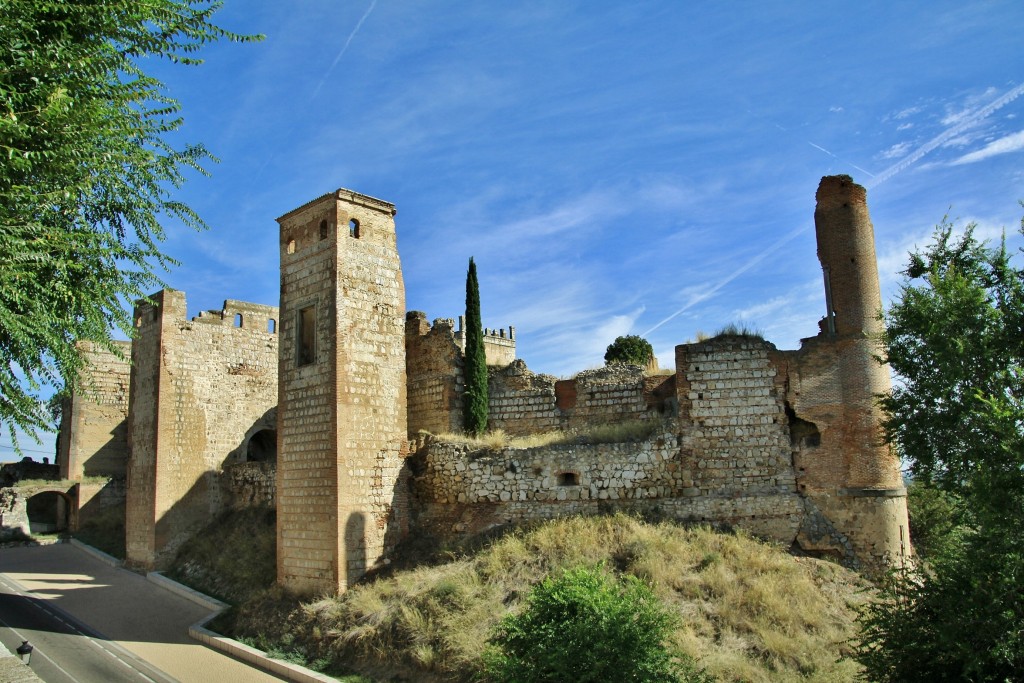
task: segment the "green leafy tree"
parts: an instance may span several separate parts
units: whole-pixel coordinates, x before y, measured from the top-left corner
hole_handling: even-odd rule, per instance
[[[172,146],[168,138],[181,126],[178,103],[165,94],[163,83],[143,72],[140,61],[151,56],[186,65],[201,63],[194,55],[203,45],[221,39],[246,42],[260,37],[233,34],[210,22],[220,3],[207,0],[4,0],[0,26],[0,431],[20,428],[31,434],[50,427],[45,404],[40,397],[47,388],[77,384],[82,361],[73,346],[76,340],[93,340],[118,353],[110,342],[114,327],[130,334],[131,320],[123,305],[143,296],[161,281],[156,273],[174,263],[158,249],[165,235],[160,220],[174,220],[194,228],[205,227],[199,216],[172,196],[188,168],[203,172],[202,163],[213,158],[202,145]]]
[[[910,534],[916,556],[925,561],[942,551],[948,544],[957,542],[962,534],[968,531],[968,515],[962,500],[956,495],[917,480],[913,480],[908,486],[907,504],[909,516]]]
[[[637,335],[618,336],[607,348],[604,358],[607,365],[616,364],[632,364],[647,367],[654,357],[653,347],[647,340]]]
[[[1024,274],[1013,265],[1004,241],[996,248],[975,239],[971,225],[959,237],[945,220],[937,229],[932,244],[922,253],[913,253],[899,297],[885,315],[884,358],[902,379],[882,402],[888,414],[886,426],[889,440],[908,460],[915,480],[954,497],[964,521],[961,530],[931,549],[926,568],[899,572],[883,588],[882,599],[870,605],[862,617],[863,633],[858,655],[872,681],[1021,681],[1024,668],[1024,498]]]
[[[596,683],[626,681],[653,683],[706,680],[689,659],[667,644],[678,619],[662,606],[649,587],[635,577],[627,575],[617,582],[599,567],[594,569],[584,567],[569,570],[557,577],[549,577],[532,590],[523,613],[508,615],[500,624],[490,642],[493,646],[484,654],[487,679],[499,683]]]
[[[488,419],[488,373],[483,338],[480,305],[479,288],[475,263],[472,256],[469,260],[466,285],[465,342],[464,382],[463,405],[464,429],[468,434],[478,435],[486,431]]]

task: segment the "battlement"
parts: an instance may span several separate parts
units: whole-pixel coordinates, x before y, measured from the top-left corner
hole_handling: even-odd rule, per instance
[[[511,326],[499,329],[487,328],[482,329],[486,361],[487,365],[504,367],[516,359],[515,327]],[[461,350],[465,353],[465,316],[458,316],[458,328],[454,334],[455,340]]]
[[[220,310],[215,309],[202,311],[190,321],[195,322],[255,330],[275,334],[277,330],[277,322],[279,318],[279,307],[227,299]]]
[[[781,351],[762,339],[721,336],[676,347],[674,375],[624,364],[587,370],[568,380],[531,372],[516,356],[516,328],[484,328],[483,339],[489,371],[489,427],[515,436],[558,431],[570,440],[549,447],[479,451],[429,442],[409,462],[409,434],[462,431],[465,318],[428,318],[424,312],[406,310],[392,204],[342,188],[320,196],[280,217],[280,307],[226,299],[222,306],[188,318],[185,292],[167,288],[135,303],[131,366],[101,349],[84,345],[95,392],[71,397],[61,432],[61,464],[69,477],[126,471],[126,556],[130,565],[157,568],[199,527],[225,505],[275,504],[278,511],[278,582],[298,592],[342,591],[384,560],[399,540],[411,534],[441,537],[554,516],[622,509],[739,526],[852,566],[884,567],[908,552],[906,506],[898,460],[884,443],[876,396],[889,390],[888,370],[876,362],[880,301],[873,232],[864,189],[847,175],[821,178],[814,217],[827,308],[820,335],[803,340],[800,350]],[[586,442],[600,428],[613,425],[641,428],[629,443]]]

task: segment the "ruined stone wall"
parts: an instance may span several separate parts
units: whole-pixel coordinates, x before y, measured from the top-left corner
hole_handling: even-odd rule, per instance
[[[681,434],[684,461],[693,463],[694,485],[702,496],[760,493],[795,493],[796,489],[790,433],[782,388],[776,382],[778,369],[769,357],[775,347],[762,339],[741,337],[721,337],[701,342],[676,346],[676,358],[680,416],[685,422]]]
[[[12,487],[0,487],[0,542],[17,541],[25,540],[31,536],[31,532],[28,513],[27,498],[19,489]]]
[[[414,461],[417,528],[423,533],[445,536],[474,533],[495,526],[568,515],[624,510],[662,515],[684,521],[702,521],[732,525],[787,544],[793,543],[806,516],[805,501],[797,490],[784,396],[784,384],[771,357],[775,347],[763,340],[730,337],[677,347],[677,376],[646,379],[641,368],[615,366],[581,373],[573,382],[557,382],[561,425],[580,429],[622,420],[660,418],[659,409],[672,415],[652,439],[637,443],[559,445],[534,449],[507,449],[475,452],[466,446],[429,442]],[[556,381],[522,373],[503,378],[534,382],[548,392],[543,400],[555,399]],[[525,393],[522,383],[509,393]],[[677,400],[668,394],[678,388]]]
[[[516,382],[507,394],[523,396],[531,388],[539,406],[555,397],[563,405],[559,425],[571,424],[572,410],[592,402],[577,425],[598,424],[630,418],[655,419],[658,405],[673,416],[654,437],[639,443],[559,445],[533,449],[475,450],[467,446],[428,441],[413,460],[415,533],[454,538],[495,527],[566,515],[625,510],[661,515],[684,521],[704,521],[742,527],[787,545],[796,543],[805,550],[832,557],[850,566],[876,569],[892,562],[902,542],[907,553],[910,540],[899,532],[906,505],[900,489],[853,487],[871,467],[857,467],[877,456],[874,443],[854,442],[867,424],[877,426],[843,390],[843,374],[865,373],[861,351],[827,338],[806,340],[802,350],[781,352],[763,339],[727,336],[676,347],[676,376],[653,381],[636,368],[614,368],[584,373],[571,383],[559,382],[524,371],[495,373],[500,382]],[[541,425],[535,417],[519,424]],[[678,392],[674,400],[666,395],[672,387]]]
[[[185,293],[166,289],[154,296],[157,306],[140,301],[135,312],[139,334],[132,351],[131,416],[131,454],[127,508],[128,563],[150,568],[166,561],[187,538],[226,505],[219,479],[224,465],[245,461],[249,440],[255,433],[274,427],[272,410],[277,398],[277,336],[277,308],[228,300],[220,311],[210,311],[187,321]]]
[[[523,361],[518,360],[503,369],[490,368],[489,376],[489,404],[488,425],[491,430],[500,429],[511,435],[521,435],[556,430],[563,426],[565,413],[556,405],[555,388],[556,380],[553,376],[532,373]]]
[[[410,434],[425,431],[435,434],[460,432],[462,428],[463,353],[454,338],[452,319],[437,319],[431,326],[423,312],[411,311],[406,316],[406,360],[407,376],[408,426]]]
[[[502,430],[513,435],[523,435],[554,430],[570,430],[583,433],[596,426],[639,420],[658,419],[665,414],[664,397],[658,396],[659,387],[667,378],[648,382],[643,369],[636,366],[615,365],[582,372],[570,380],[557,380],[554,376],[533,374],[519,359],[504,369],[491,368],[489,392],[489,428]]]
[[[97,344],[90,342],[79,342],[76,347],[86,364],[81,387],[73,393],[63,406],[60,431],[58,439],[58,458],[61,479],[79,480],[83,477],[102,476],[125,477],[128,456],[127,427],[131,342],[114,342],[124,356],[120,357]]]
[[[675,424],[668,423],[665,430],[644,442],[611,444],[573,444],[530,449],[473,450],[464,445],[428,442],[413,460],[415,533],[450,538],[478,533],[497,526],[522,523],[575,514],[599,514],[618,510],[663,516],[684,521],[700,521],[742,527],[760,535],[788,543],[794,539],[804,513],[801,497],[791,491],[757,489],[714,492],[704,496],[694,484],[699,476],[682,456]],[[747,460],[729,463],[734,478],[739,482],[751,473]]]
[[[343,189],[321,197],[279,218],[281,241],[281,324],[278,480],[278,582],[299,592],[341,591],[364,574],[396,542],[406,520],[406,502],[398,481],[407,442],[404,285],[396,245],[394,205]]]
[[[256,507],[276,509],[276,462],[246,462],[235,464],[225,469],[223,478],[229,494],[230,506],[234,509],[241,509]]]

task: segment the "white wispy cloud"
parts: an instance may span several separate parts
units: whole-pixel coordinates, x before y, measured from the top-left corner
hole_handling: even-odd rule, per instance
[[[876,177],[872,178],[866,185],[870,189],[875,187],[915,164],[923,157],[936,148],[961,135],[969,128],[976,125],[1000,109],[1024,94],[1024,84],[1020,84],[989,103],[979,108],[963,110],[960,114],[944,119],[943,123],[950,126],[941,133],[926,142],[896,164],[886,169]],[[990,88],[986,93],[992,92]]]
[[[902,142],[893,145],[887,149],[879,153],[879,157],[883,159],[892,159],[899,158],[905,155],[912,146],[911,142]]]
[[[991,157],[1014,152],[1024,150],[1024,130],[1005,136],[997,140],[992,141],[980,150],[966,154],[950,163],[953,165],[958,165],[974,163],[987,159]]]
[[[997,93],[997,88],[990,87],[980,94],[970,96],[966,102],[959,108],[953,110],[953,105],[948,105],[946,114],[941,120],[941,124],[945,126],[957,126],[974,118],[979,103],[989,99]]]
[[[918,106],[911,107],[908,107],[901,110],[892,115],[892,118],[898,120],[906,119],[923,111],[922,107]]]

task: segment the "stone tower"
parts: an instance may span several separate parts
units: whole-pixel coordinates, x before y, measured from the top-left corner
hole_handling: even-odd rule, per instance
[[[891,389],[889,369],[875,360],[879,351],[877,335],[882,332],[880,292],[872,226],[866,202],[866,190],[847,176],[822,177],[816,196],[815,220],[818,254],[824,274],[826,314],[819,337],[806,340],[800,354],[799,377],[792,380],[790,398],[797,411],[816,430],[814,447],[798,466],[801,489],[835,527],[853,553],[866,564],[891,565],[909,551],[906,499],[898,460],[885,443],[881,427],[883,415],[876,398]]]
[[[243,461],[252,436],[273,427],[269,415],[277,396],[277,335],[268,330],[279,315],[274,307],[229,300],[219,309],[188,319],[185,292],[165,289],[135,303],[134,314],[136,338],[132,344],[127,430],[130,448],[127,466],[126,516],[126,564],[149,570],[163,567],[173,559],[179,547],[226,505],[218,473],[229,463]]]
[[[279,217],[281,272],[277,489],[278,583],[302,593],[343,591],[373,566],[394,543],[406,521],[407,503],[396,486],[407,446],[404,286],[397,248],[393,204],[340,188]]]

